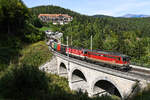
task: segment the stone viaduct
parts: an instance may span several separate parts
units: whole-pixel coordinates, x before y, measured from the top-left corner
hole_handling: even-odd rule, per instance
[[[107,93],[108,95],[111,94],[121,97],[122,99],[132,95],[132,94],[136,88],[137,85],[135,84],[139,84],[141,87],[145,87],[148,82],[149,84],[150,80],[149,77],[144,77],[139,75],[131,74],[133,73],[119,71],[93,64],[80,60],[69,57],[55,52],[54,54],[55,54],[57,61],[57,70],[59,75],[62,76],[67,77],[69,82],[69,85],[72,90],[80,90],[84,92],[87,92],[89,96],[92,96],[105,94]]]

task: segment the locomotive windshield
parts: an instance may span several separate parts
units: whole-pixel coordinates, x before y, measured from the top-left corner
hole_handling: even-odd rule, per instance
[[[84,54],[87,54],[87,51],[84,51]]]
[[[126,62],[126,61],[129,62],[130,61],[130,57],[123,57],[123,61]]]

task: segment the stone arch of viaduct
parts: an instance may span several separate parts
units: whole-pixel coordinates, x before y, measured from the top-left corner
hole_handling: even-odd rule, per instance
[[[88,92],[89,97],[90,96],[102,94],[106,93],[109,94],[113,94],[121,97],[122,99],[130,94],[131,94],[133,86],[136,84],[136,81],[127,79],[117,76],[112,75],[108,73],[106,73],[96,70],[81,66],[80,64],[69,62],[66,60],[60,57],[57,57],[57,67],[58,73],[59,75],[64,76],[68,78],[70,88],[73,90],[77,90],[81,89],[84,93],[84,91]]]

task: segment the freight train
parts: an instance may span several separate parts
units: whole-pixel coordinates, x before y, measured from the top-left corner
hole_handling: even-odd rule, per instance
[[[115,69],[127,71],[127,70],[131,69],[130,64],[130,57],[126,55],[118,53],[110,52],[103,51],[97,50],[92,50],[80,48],[68,47],[65,45],[52,41],[51,40],[49,46],[55,51],[65,55],[69,55],[71,57],[78,58],[76,59],[84,60],[88,62],[90,62],[104,66],[110,67]]]

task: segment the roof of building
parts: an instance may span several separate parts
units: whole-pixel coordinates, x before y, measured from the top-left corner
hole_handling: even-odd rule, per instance
[[[55,17],[63,16],[69,18],[70,18],[72,17],[67,14],[39,14],[38,18],[39,17],[42,16]]]

